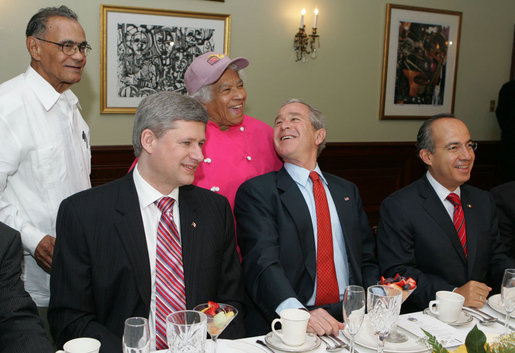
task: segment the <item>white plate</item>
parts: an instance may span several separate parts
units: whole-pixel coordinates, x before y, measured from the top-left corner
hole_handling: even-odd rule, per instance
[[[495,294],[488,298],[488,305],[496,311],[506,316],[506,312],[503,307],[502,302],[501,294]],[[515,313],[514,311],[511,315],[512,318],[515,318]]]
[[[269,332],[265,337],[265,341],[271,348],[279,350],[285,352],[307,352],[315,349],[320,346],[321,342],[320,338],[316,335],[309,333],[306,334],[306,340],[304,344],[300,346],[291,346],[284,344],[280,338],[272,332]]]
[[[419,338],[399,327],[397,329],[408,337],[408,341],[404,343],[392,343],[385,340],[384,352],[395,353],[399,352],[410,353],[425,352],[430,350],[423,344],[417,343],[418,339]],[[368,315],[365,315],[363,323],[355,339],[355,343],[360,346],[376,351],[377,347],[377,335],[373,334],[373,329],[368,319]],[[346,330],[344,330],[345,337],[350,338]]]
[[[463,310],[462,310],[457,321],[453,322],[444,322],[449,325],[454,326],[460,326],[465,325],[469,323],[473,320],[473,318],[470,314]],[[433,317],[438,319],[438,316],[432,312],[431,312],[429,308],[425,308],[423,312],[425,314]]]

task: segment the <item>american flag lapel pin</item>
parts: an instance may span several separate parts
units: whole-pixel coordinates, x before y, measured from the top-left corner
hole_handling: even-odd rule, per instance
[[[347,197],[344,197],[345,202],[346,201],[349,201],[350,200],[349,197],[345,196]]]
[[[197,227],[196,222],[192,222],[191,224],[195,229]]]
[[[474,207],[470,204],[467,204],[468,209],[469,208],[473,208]]]

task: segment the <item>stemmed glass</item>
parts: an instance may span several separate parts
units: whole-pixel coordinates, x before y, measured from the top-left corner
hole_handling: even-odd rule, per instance
[[[238,314],[238,310],[234,307],[228,304],[218,303],[219,307],[215,311],[214,315],[208,311],[209,303],[204,303],[196,306],[193,310],[202,312],[206,314],[207,318],[207,330],[213,342],[213,353],[217,353],[217,343],[218,337],[225,329],[229,324],[236,316]]]
[[[511,314],[515,308],[515,269],[505,269],[504,273],[501,290],[501,295],[503,307],[506,312],[505,322],[505,326],[504,331],[506,335],[510,333],[509,327],[509,323]]]
[[[343,315],[347,330],[351,338],[350,341],[350,353],[354,353],[355,336],[358,332],[362,324],[365,312],[365,290],[360,286],[350,285],[346,287],[343,302]]]
[[[125,320],[124,332],[123,337],[123,353],[150,353],[150,335],[149,324],[147,319],[142,317],[132,317]]]
[[[396,288],[383,285],[374,285],[367,288],[367,304],[368,314],[373,328],[378,337],[377,353],[383,353],[385,340],[388,336],[399,315],[402,299],[402,291]]]
[[[395,323],[389,335],[386,340],[389,342],[394,343],[403,343],[408,341],[408,337],[404,334],[398,331],[397,326],[397,324]],[[414,288],[406,289],[401,289],[402,293],[402,296],[401,307],[404,302],[411,294],[416,288],[416,285]]]

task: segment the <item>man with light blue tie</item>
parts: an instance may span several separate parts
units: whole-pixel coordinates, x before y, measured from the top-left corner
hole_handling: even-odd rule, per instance
[[[293,99],[282,105],[274,124],[274,143],[276,151],[285,163],[281,170],[256,177],[242,184],[236,195],[235,210],[239,243],[243,257],[244,284],[252,301],[246,320],[247,334],[264,334],[270,330],[270,322],[285,308],[305,308],[311,315],[307,331],[319,334],[336,334],[343,328],[341,303],[346,285],[357,284],[365,287],[378,281],[379,271],[374,255],[375,243],[364,212],[357,187],[347,180],[322,172],[317,163],[317,158],[325,144],[326,131],[324,118],[320,111],[297,99]]]

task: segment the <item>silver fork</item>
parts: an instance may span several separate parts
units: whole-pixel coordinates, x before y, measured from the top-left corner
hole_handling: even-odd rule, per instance
[[[325,336],[320,336],[320,337],[324,342],[327,346],[326,350],[330,352],[338,351],[342,349],[346,348],[349,346],[347,344],[337,337],[333,335],[323,335]],[[327,341],[331,342],[331,345],[328,344]]]

